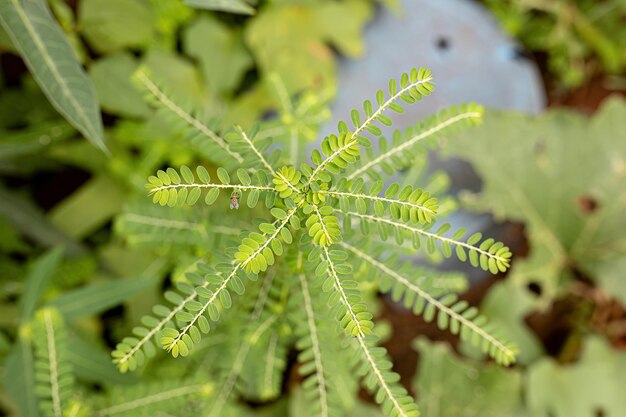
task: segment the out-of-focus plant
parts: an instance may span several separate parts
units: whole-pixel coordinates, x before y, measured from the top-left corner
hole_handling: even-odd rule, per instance
[[[598,74],[621,75],[626,67],[626,26],[624,22],[626,15],[626,4],[620,0],[597,1],[591,0],[563,0],[553,1],[531,0],[482,0],[497,17],[508,32],[515,37],[531,51],[546,54],[548,69],[555,77],[559,84],[567,88],[576,87]]]

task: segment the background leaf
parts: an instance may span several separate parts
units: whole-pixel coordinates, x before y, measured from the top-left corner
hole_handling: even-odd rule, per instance
[[[83,0],[80,5],[78,21],[79,30],[84,35],[88,42],[97,52],[104,53],[115,51],[126,47],[137,48],[145,48],[150,42],[154,34],[154,19],[152,10],[144,1],[136,0]]]
[[[520,397],[522,384],[520,371],[503,368],[495,365],[483,365],[479,362],[473,363],[455,356],[448,345],[441,343],[433,343],[424,338],[419,338],[414,345],[420,354],[420,366],[412,384],[417,392],[421,411],[428,417],[492,417],[515,416],[521,405]]]
[[[129,278],[106,282],[97,283],[71,291],[66,292],[48,303],[48,306],[56,307],[61,314],[68,319],[81,317],[99,313],[131,297],[155,281],[151,278]]]
[[[51,278],[59,264],[63,255],[63,247],[56,247],[48,252],[37,260],[32,266],[26,280],[22,296],[20,299],[20,309],[22,320],[28,321],[35,310],[40,299],[47,287]]]
[[[349,56],[357,56],[363,51],[360,36],[362,28],[371,16],[371,6],[363,2],[354,1],[339,3],[324,0],[316,3],[292,4],[283,4],[276,7],[263,9],[246,29],[245,36],[248,45],[252,50],[261,69],[267,74],[276,72],[283,81],[288,91],[292,94],[304,88],[334,85],[334,58],[327,44],[328,40],[336,40],[336,34],[341,33],[341,40],[335,44],[342,52]]]
[[[476,208],[494,213],[498,218],[524,222],[531,249],[529,258],[517,260],[511,271],[511,278],[519,284],[534,282],[540,283],[544,302],[560,293],[576,268],[598,282],[612,294],[626,302],[626,286],[621,284],[623,267],[626,263],[626,175],[626,140],[616,140],[616,132],[626,132],[626,102],[618,98],[607,101],[598,113],[591,119],[579,114],[554,111],[538,117],[508,113],[489,113],[483,125],[469,137],[458,138],[446,145],[444,151],[449,155],[465,158],[471,163],[483,180],[483,189],[478,195],[466,195],[466,201]]]
[[[126,52],[119,52],[107,56],[94,62],[89,69],[89,74],[94,82],[100,103],[103,109],[109,113],[117,115],[133,117],[145,117],[150,115],[150,110],[139,90],[134,86],[131,80],[131,76],[137,68],[138,64],[131,54]]]
[[[41,212],[40,208],[19,196],[12,194],[0,186],[0,213],[10,220],[13,225],[28,237],[40,243],[45,247],[49,247],[61,244],[67,248],[68,254],[80,254],[86,250],[79,243],[69,237],[59,230],[48,221]]]
[[[244,46],[241,32],[230,27],[209,16],[201,16],[186,28],[183,38],[183,44],[185,52],[198,60],[209,92],[213,94],[221,94],[232,91],[241,81],[247,69],[253,64],[251,56]]]
[[[243,0],[184,0],[187,5],[201,9],[220,11],[240,14],[251,15],[255,13],[255,10]]]
[[[20,337],[14,345],[12,350],[6,359],[3,378],[3,385],[17,405],[23,416],[36,417],[40,416],[37,400],[35,393],[34,366],[34,358],[30,336],[26,337]]]
[[[93,85],[76,59],[71,47],[60,28],[54,20],[45,2],[41,0],[0,0],[0,22],[8,33],[21,54],[37,82],[55,108],[93,144],[106,151],[97,99]]]
[[[527,326],[524,320],[527,315],[534,311],[535,299],[525,286],[518,286],[510,281],[495,283],[481,303],[481,310],[501,332],[506,339],[516,344],[520,352],[518,358],[520,363],[527,364],[541,356],[544,352],[540,340]]]
[[[587,342],[581,357],[576,363],[569,365],[560,365],[551,358],[543,358],[530,368],[527,383],[528,391],[527,398],[529,409],[536,416],[573,417],[586,417],[594,415],[615,416],[622,416],[626,410],[626,398],[623,394],[623,379],[626,372],[626,354],[614,350],[603,340],[596,338],[590,338]]]

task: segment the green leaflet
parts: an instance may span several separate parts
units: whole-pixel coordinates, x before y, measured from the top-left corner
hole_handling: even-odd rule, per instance
[[[211,182],[211,176],[203,165],[196,168],[197,181],[192,171],[187,166],[181,166],[180,173],[171,167],[165,171],[159,170],[156,175],[149,177],[146,187],[152,195],[153,202],[163,206],[173,207],[186,205],[194,206],[204,194],[203,202],[207,205],[213,205],[223,189],[231,199],[231,208],[235,208],[232,203],[233,198],[240,199],[246,192],[255,197],[247,197],[248,205],[251,209],[257,204],[260,193],[273,193],[275,188],[265,185],[267,177],[266,173],[257,172],[256,179],[262,185],[250,184],[231,184],[231,179],[228,171],[221,167],[217,171],[218,182]],[[245,172],[244,182],[249,182],[250,176]]]
[[[104,142],[103,131],[97,98],[91,80],[87,77],[65,37],[50,12],[46,3],[42,0],[1,0],[0,5],[0,22],[20,52],[37,82],[54,107],[93,144],[106,152],[107,148]]]

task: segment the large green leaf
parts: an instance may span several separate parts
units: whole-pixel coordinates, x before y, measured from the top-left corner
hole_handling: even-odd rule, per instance
[[[324,86],[334,86],[335,61],[333,52],[328,45],[331,41],[343,54],[354,57],[363,53],[362,30],[371,15],[371,6],[365,2],[355,1],[339,2],[323,0],[318,2],[305,2],[301,4],[285,4],[281,3],[263,9],[247,27],[245,35],[247,43],[255,55],[262,74],[267,75],[275,71],[284,82],[288,91],[294,93],[305,88]]]
[[[187,103],[192,106],[200,106],[206,102],[205,88],[203,88],[200,72],[190,61],[175,53],[162,51],[157,49],[150,49],[146,55],[142,63],[147,68],[154,79],[158,80],[168,87],[168,91],[176,92],[176,96],[184,97]]]
[[[0,0],[0,22],[11,37],[37,82],[55,108],[92,143],[106,151],[103,135],[103,131],[96,94],[92,83],[78,62],[65,36],[53,18],[44,0]]]
[[[624,393],[624,375],[626,375],[626,354],[612,349],[605,341],[595,338],[590,338],[587,342],[581,358],[574,364],[561,366],[552,359],[548,358],[543,359],[532,366],[529,371],[527,383],[527,398],[528,408],[533,416],[549,417],[626,416],[626,397]]]
[[[145,1],[137,0],[82,0],[80,4],[78,22],[79,29],[89,43],[97,52],[106,53],[125,48],[146,48],[154,38],[154,18],[152,10]]]
[[[240,31],[234,30],[216,19],[205,16],[201,16],[185,29],[183,40],[183,44],[185,52],[199,61],[204,77],[205,82],[210,92],[214,94],[230,93],[239,85],[246,71],[253,63],[249,52],[245,49]]]
[[[540,284],[545,302],[564,289],[576,269],[600,283],[614,295],[626,302],[626,287],[623,283],[623,269],[626,261],[626,141],[618,138],[626,129],[626,104],[623,100],[613,99],[608,101],[592,119],[579,114],[554,111],[538,117],[519,114],[495,113],[486,114],[484,125],[463,138],[457,138],[444,147],[448,154],[466,159],[471,163],[483,180],[483,188],[479,194],[466,196],[466,200],[479,209],[492,211],[498,218],[524,222],[530,243],[530,257],[513,261],[512,278],[519,284],[534,282]]]
[[[494,284],[490,289],[481,305],[481,311],[498,329],[502,336],[517,346],[519,350],[518,363],[527,364],[543,354],[542,343],[526,324],[524,318],[534,310],[535,304],[533,294],[524,286],[519,286],[509,280]]]
[[[417,339],[415,346],[420,354],[420,365],[413,384],[418,396],[420,408],[426,417],[508,417],[516,415],[521,407],[521,391],[522,379],[519,370],[505,369],[494,364],[486,365],[480,362],[472,362],[458,358],[451,351],[447,344],[429,342],[426,338]]]
[[[139,90],[134,86],[131,80],[131,76],[137,68],[138,64],[133,56],[127,52],[121,52],[106,56],[92,64],[89,69],[89,73],[95,85],[102,108],[109,113],[117,115],[133,117],[145,117],[150,115],[150,109]]]

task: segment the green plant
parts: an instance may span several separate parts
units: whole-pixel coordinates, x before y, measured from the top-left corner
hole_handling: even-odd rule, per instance
[[[382,179],[411,165],[415,153],[425,144],[460,127],[474,125],[482,119],[482,108],[474,104],[447,109],[386,141],[378,124],[390,127],[392,121],[385,111],[404,112],[402,103],[411,104],[431,94],[433,86],[430,70],[416,68],[389,82],[388,93],[378,90],[374,104],[366,99],[361,110],[351,111],[352,128],[340,121],[337,133],[325,137],[319,150],[311,152],[311,164],[283,165],[295,155],[284,156],[272,146],[271,138],[255,127],[247,131],[238,127],[221,136],[173,98],[143,69],[135,77],[161,111],[184,122],[189,135],[211,147],[214,162],[221,165],[212,174],[201,164],[193,171],[187,168],[159,170],[147,185],[154,204],[189,211],[196,203],[229,207],[232,229],[225,238],[236,245],[226,248],[223,242],[210,246],[211,265],[199,256],[165,296],[172,306],[158,305],[113,352],[114,361],[123,372],[135,369],[156,353],[155,343],[175,356],[186,357],[205,342],[202,335],[227,323],[231,331],[225,346],[238,346],[232,353],[223,348],[218,353],[227,368],[218,394],[213,398],[210,415],[219,416],[238,380],[252,397],[271,398],[281,378],[280,371],[286,364],[285,351],[297,346],[304,389],[318,415],[337,415],[341,401],[339,378],[355,370],[387,415],[400,416],[418,415],[417,407],[400,384],[375,329],[367,299],[373,289],[389,294],[418,315],[476,345],[503,366],[515,361],[516,349],[496,336],[484,317],[453,293],[435,284],[437,272],[399,262],[387,240],[391,236],[399,246],[409,239],[414,250],[424,247],[430,256],[457,257],[494,274],[508,270],[511,253],[503,244],[476,233],[465,239],[465,228],[449,234],[450,225],[445,223],[433,229],[439,201],[428,192],[414,186],[391,183],[386,187]],[[265,356],[266,360],[253,364],[246,356],[256,348]],[[226,223],[224,219],[213,219],[209,228],[219,229]],[[254,390],[257,374],[265,375],[264,385]],[[378,138],[379,152],[373,150],[368,136]],[[251,226],[259,231],[243,232]],[[257,206],[262,199],[266,209]]]
[[[529,0],[482,0],[498,18],[506,30],[532,51],[547,55],[548,71],[557,77],[558,84],[567,88],[578,87],[596,74],[620,75],[626,66],[626,54],[623,47],[626,37],[623,20],[626,15],[626,8],[623,2],[616,0],[598,2],[590,0],[545,1]]]

